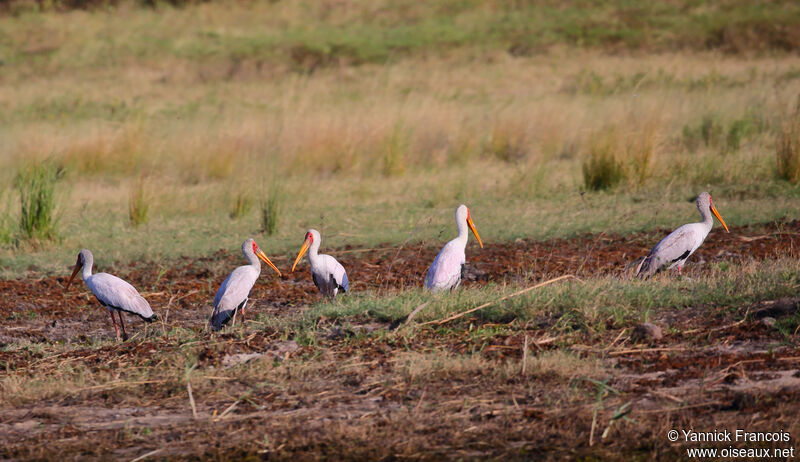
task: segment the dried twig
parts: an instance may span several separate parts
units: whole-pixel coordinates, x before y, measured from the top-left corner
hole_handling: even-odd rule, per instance
[[[131,460],[130,462],[138,462],[156,454],[164,450],[162,449],[164,448],[160,448],[146,453],[136,458]]]
[[[493,301],[485,303],[479,306],[451,316],[442,320],[431,321],[419,324],[421,326],[432,324],[441,325],[464,316],[505,300],[521,295],[535,289],[560,281],[566,279],[579,279],[575,276],[570,274],[568,275],[563,275],[521,290]]]
[[[215,419],[213,420],[218,421],[222,419],[236,407],[241,400],[242,399],[238,399],[227,408]]]
[[[401,327],[408,325],[418,313],[428,305],[429,305],[430,301],[423,303],[415,308],[408,316]]]
[[[189,400],[192,410],[193,417],[196,421],[198,418],[195,402],[193,396],[191,382],[187,380],[187,390],[189,398]]]
[[[522,366],[522,370],[521,372],[524,377],[526,374],[526,369],[528,350],[528,337],[529,336],[525,335],[524,340],[523,353]]]
[[[425,391],[424,389],[417,404],[415,407],[412,415],[416,415],[422,403],[426,393],[426,389]]]
[[[105,384],[86,387],[76,390],[75,393],[79,392],[91,390],[106,389],[106,388],[110,389],[122,386],[137,385],[148,384],[161,383],[165,383],[167,380],[146,380],[142,381],[118,382],[112,382]]]
[[[671,348],[655,348],[635,349],[621,350],[609,352],[609,356],[616,356],[632,354],[638,354],[654,352],[677,351],[684,351],[688,348],[679,347]]]

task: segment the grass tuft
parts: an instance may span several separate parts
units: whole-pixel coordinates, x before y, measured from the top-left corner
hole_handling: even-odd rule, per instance
[[[134,227],[147,223],[149,219],[149,206],[148,199],[145,193],[142,179],[139,179],[131,191],[129,198],[129,205],[128,212],[129,224]]]
[[[57,238],[58,217],[56,215],[56,184],[63,176],[65,170],[49,161],[39,163],[29,164],[18,173],[15,183],[20,195],[20,231],[25,239],[40,239],[53,240]]]
[[[652,124],[648,124],[641,129],[630,136],[626,146],[626,155],[631,162],[633,173],[632,177],[638,185],[642,185],[650,176],[652,172],[656,142],[656,127]]]
[[[496,125],[492,131],[485,148],[486,153],[504,162],[511,163],[516,163],[525,159],[528,155],[528,142],[525,127],[520,123],[515,124],[511,123],[501,124]]]
[[[613,131],[605,134],[597,134],[590,139],[589,155],[583,164],[583,172],[584,184],[587,189],[595,191],[612,189],[625,179],[626,175],[623,165],[617,158],[616,151],[616,135]]]
[[[0,245],[7,245],[13,242],[14,235],[14,224],[11,215],[11,210],[10,199],[7,190],[3,189],[0,193]]]
[[[410,134],[403,126],[401,122],[397,122],[391,134],[387,139],[384,146],[382,169],[382,174],[387,177],[402,175],[405,171],[406,167],[405,154],[409,147]]]
[[[800,180],[800,97],[798,97],[797,103],[794,111],[784,123],[779,133],[776,145],[777,169],[777,175],[779,179],[785,180],[793,184],[797,184]]]
[[[273,182],[267,195],[261,206],[261,230],[268,235],[274,235],[277,231],[284,198],[282,188],[279,183]]]
[[[243,217],[247,215],[250,211],[252,207],[252,201],[250,197],[245,193],[240,191],[236,196],[233,203],[231,211],[229,215],[233,219],[238,219]]]

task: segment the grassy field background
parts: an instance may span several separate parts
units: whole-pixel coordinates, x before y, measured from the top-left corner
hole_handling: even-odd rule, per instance
[[[477,225],[487,240],[508,240],[523,236],[541,238],[599,231],[622,232],[681,224],[697,213],[686,201],[703,189],[711,191],[723,215],[732,225],[798,216],[797,186],[776,179],[776,139],[791,118],[800,90],[800,59],[795,52],[800,9],[795,2],[665,2],[645,7],[625,2],[442,2],[350,1],[346,2],[218,2],[149,8],[133,3],[73,10],[68,3],[11,2],[0,20],[0,121],[0,208],[4,213],[0,260],[3,276],[60,271],[80,247],[92,247],[100,263],[204,255],[219,248],[234,250],[245,237],[256,236],[270,253],[287,254],[296,248],[306,227],[320,227],[326,246],[371,245],[382,242],[443,241],[452,234],[452,210],[461,201],[472,207]],[[15,236],[18,208],[13,178],[25,164],[48,159],[63,167],[66,174],[58,186],[59,240],[30,242]],[[608,191],[588,192],[582,169],[588,159],[612,155],[622,178]],[[278,197],[279,223],[274,236],[261,235],[261,206],[269,196]],[[147,223],[131,227],[128,208],[134,196],[148,209]]]
[[[786,430],[800,436],[799,310],[800,114],[800,3],[684,0],[644,2],[454,0],[190,1],[0,0],[0,340],[0,441],[0,459],[168,459],[343,458],[388,459],[579,459],[672,460],[685,455],[683,445],[665,440],[668,428]],[[286,272],[309,227],[322,231],[323,247],[344,262],[355,291],[329,304],[321,301],[302,262],[294,275],[263,275],[254,288],[247,321],[213,335],[204,329],[215,289],[240,259],[240,242],[252,236]],[[128,323],[131,341],[115,342],[105,313],[81,283],[64,292],[64,279],[82,247],[93,250],[97,268],[121,275],[140,290],[160,317],[156,324]],[[627,278],[623,269],[672,228],[699,218],[693,200],[706,189],[733,232],[715,229],[678,278],[668,273],[647,281]],[[433,254],[454,235],[453,210],[466,203],[487,248],[469,242],[467,282],[457,291],[433,297],[418,286]],[[46,178],[41,197],[54,197],[55,219],[29,235],[22,210],[30,191]],[[635,331],[643,321],[658,325],[664,336],[640,337]],[[561,274],[576,276],[529,292],[518,291]],[[447,316],[485,305],[482,309],[445,323]],[[423,306],[412,323],[402,321]]]

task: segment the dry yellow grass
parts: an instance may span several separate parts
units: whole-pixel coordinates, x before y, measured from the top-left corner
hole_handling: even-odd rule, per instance
[[[609,223],[621,231],[674,222],[665,213],[654,220],[621,197],[615,203],[575,196],[583,187],[581,168],[595,136],[615,133],[614,150],[627,175],[618,192],[637,194],[670,210],[683,210],[679,201],[701,189],[755,190],[747,199],[759,201],[759,188],[773,180],[775,168],[773,119],[800,90],[800,57],[785,55],[745,58],[713,53],[667,53],[656,55],[616,55],[558,46],[547,53],[518,57],[501,50],[454,49],[430,59],[423,55],[402,56],[385,64],[329,66],[310,73],[240,69],[232,73],[214,71],[214,60],[179,59],[170,53],[123,62],[109,60],[97,66],[57,67],[31,77],[32,60],[11,65],[0,90],[0,104],[7,109],[0,133],[0,187],[8,187],[18,166],[33,158],[53,158],[67,166],[67,199],[63,205],[64,249],[92,242],[122,258],[150,258],[216,249],[229,239],[235,242],[259,229],[256,216],[230,221],[231,197],[245,190],[255,203],[261,203],[275,178],[284,182],[287,193],[282,229],[273,237],[274,249],[288,249],[305,227],[326,227],[334,245],[413,239],[444,239],[454,204],[468,201],[491,239],[552,235],[594,230]],[[768,126],[743,136],[735,152],[685,138],[709,116],[724,130],[753,113]],[[81,49],[69,35],[79,23],[88,37],[105,29],[91,13],[73,12],[69,22],[44,15],[37,20],[59,46],[59,56]],[[126,222],[128,191],[140,175],[154,185],[147,233],[116,227]],[[792,210],[787,197],[747,216],[754,220],[769,219]],[[5,248],[0,255],[17,266],[44,260]],[[132,21],[120,37],[155,18],[149,13],[129,12]],[[744,216],[754,203],[739,202],[731,217]],[[211,21],[211,5],[188,10]],[[217,20],[222,24],[241,15],[235,8]],[[616,221],[611,213],[632,215],[631,221]],[[178,11],[178,28],[191,19]],[[154,246],[144,239],[159,240],[165,233],[170,238]],[[109,244],[125,240],[127,253]],[[31,32],[44,47],[45,34]],[[11,35],[24,35],[20,26]]]

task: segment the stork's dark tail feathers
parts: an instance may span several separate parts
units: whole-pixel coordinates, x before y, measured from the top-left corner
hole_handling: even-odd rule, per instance
[[[232,309],[227,311],[223,311],[213,315],[209,322],[210,327],[213,331],[217,331],[221,330],[226,323],[232,319]]]
[[[159,320],[158,316],[155,314],[154,313],[151,317],[147,318],[143,318],[144,321],[148,323],[151,323]]]

